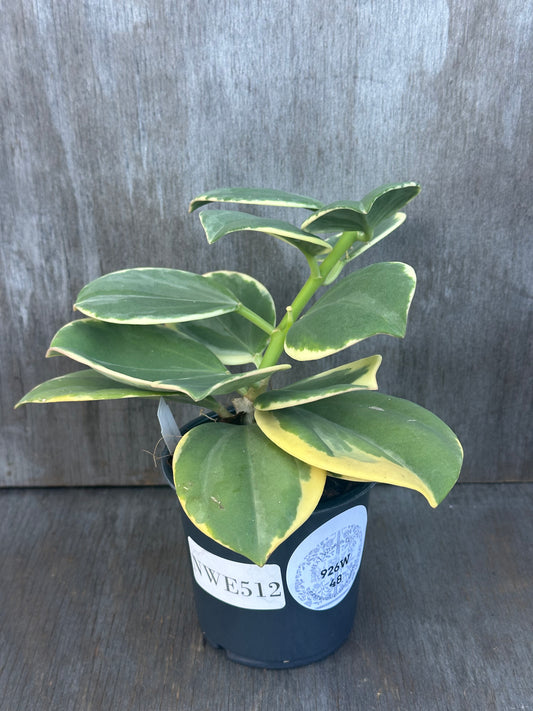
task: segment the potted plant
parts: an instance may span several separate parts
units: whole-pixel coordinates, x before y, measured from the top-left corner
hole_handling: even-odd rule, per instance
[[[237,231],[273,236],[300,250],[310,269],[308,278],[279,318],[269,291],[253,277],[238,272],[216,271],[201,275],[165,267],[126,269],[101,276],[82,289],[73,307],[84,315],[61,328],[52,340],[47,356],[65,355],[88,368],[39,384],[17,403],[93,400],[142,397],[197,403],[205,415],[187,426],[173,453],[172,470],[190,548],[200,622],[208,639],[244,663],[273,667],[296,666],[323,657],[339,646],[349,633],[356,603],[358,572],[364,538],[368,492],[375,481],[419,490],[433,507],[442,501],[457,480],[462,462],[462,447],[453,432],[434,414],[409,401],[377,392],[376,375],[382,356],[370,355],[272,389],[271,379],[292,366],[279,361],[284,353],[292,362],[319,361],[377,333],[403,338],[416,280],[412,267],[400,262],[378,262],[339,278],[344,267],[401,225],[406,216],[400,210],[420,192],[418,183],[405,182],[381,186],[360,200],[324,204],[315,199],[275,190],[240,188],[216,189],[192,200],[190,211],[208,205],[199,215],[209,244]],[[308,218],[299,226],[235,209],[235,204],[305,209]],[[229,211],[214,203],[234,204]],[[335,483],[334,495],[323,496]]]

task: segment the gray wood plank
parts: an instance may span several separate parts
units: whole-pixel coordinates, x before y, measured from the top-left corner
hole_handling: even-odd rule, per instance
[[[234,184],[279,187],[328,200],[359,197],[383,181],[417,178],[424,188],[397,236],[373,250],[372,259],[400,259],[413,264],[420,279],[405,343],[383,338],[353,348],[353,357],[383,352],[382,389],[432,408],[458,432],[466,447],[463,481],[531,479],[531,270],[532,69],[530,7],[519,0],[422,0],[323,3],[316,0],[169,3],[165,0],[139,0],[134,3],[62,3],[49,0],[2,2],[0,98],[2,106],[0,192],[0,343],[1,373],[0,485],[130,484],[153,481],[149,460],[140,454],[158,439],[153,410],[149,404],[30,407],[13,413],[12,404],[32,386],[69,368],[60,358],[45,362],[43,356],[54,332],[71,317],[71,305],[82,284],[106,271],[137,265],[170,266],[202,272],[219,267],[249,272],[270,287],[282,309],[294,294],[294,283],[306,274],[306,262],[282,243],[237,235],[208,249],[196,216],[186,215],[188,200],[208,188]]]
[[[112,708],[121,711],[235,711],[242,708],[257,711],[325,711],[351,708],[372,711],[497,711],[532,708],[533,688],[531,669],[533,634],[533,484],[460,485],[439,509],[432,511],[418,494],[377,486],[372,494],[358,615],[349,640],[332,658],[299,670],[269,671],[249,669],[228,661],[223,653],[204,645],[194,617],[185,546],[172,491],[156,488],[5,490],[0,493],[0,639],[0,710],[5,711],[102,711]]]

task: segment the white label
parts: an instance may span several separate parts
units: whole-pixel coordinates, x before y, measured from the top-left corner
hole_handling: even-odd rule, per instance
[[[252,564],[246,564],[225,559],[205,550],[188,536],[190,553],[194,577],[199,586],[211,595],[226,603],[241,608],[261,610],[282,609],[285,605],[285,598],[280,566],[271,564],[262,567]]]
[[[308,536],[296,549],[290,559],[287,568],[287,585],[290,593],[297,602],[308,609],[325,610],[337,605],[348,593],[358,572],[362,556],[367,520],[367,511],[364,505],[358,505],[341,513],[321,526]]]

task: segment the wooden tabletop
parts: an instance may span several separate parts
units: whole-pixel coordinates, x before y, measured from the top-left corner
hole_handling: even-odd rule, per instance
[[[380,710],[409,711],[531,711],[533,701],[533,484],[473,484],[458,486],[437,510],[430,509],[418,494],[378,485],[372,492],[358,612],[350,639],[337,653],[322,662],[296,670],[270,671],[247,668],[228,661],[223,653],[204,645],[195,617],[184,539],[173,492],[166,488],[8,489],[0,491],[0,711],[277,711]]]

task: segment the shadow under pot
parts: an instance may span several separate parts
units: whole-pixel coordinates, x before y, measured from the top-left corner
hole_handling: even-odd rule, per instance
[[[193,524],[180,507],[181,517],[189,552],[197,613],[203,635],[212,646],[223,649],[231,660],[248,666],[276,669],[302,666],[321,660],[334,652],[346,641],[352,628],[356,610],[361,562],[365,537],[369,494],[374,483],[356,483],[328,477],[323,497],[308,520],[276,549],[262,568],[246,558],[217,543],[204,534]],[[172,461],[167,448],[157,460],[167,481],[173,488]],[[203,416],[191,421],[181,429],[183,435],[193,427],[213,421],[213,417]]]

